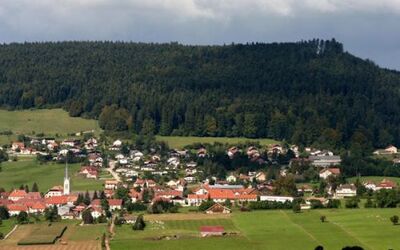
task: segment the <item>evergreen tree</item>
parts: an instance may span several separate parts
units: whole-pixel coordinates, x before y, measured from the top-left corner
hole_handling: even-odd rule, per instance
[[[39,190],[38,186],[36,182],[34,182],[32,186],[32,192],[39,192]]]

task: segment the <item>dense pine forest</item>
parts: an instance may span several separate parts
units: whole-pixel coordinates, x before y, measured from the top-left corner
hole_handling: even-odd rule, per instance
[[[343,45],[335,41],[312,40],[293,43],[253,44],[235,44],[220,46],[186,46],[175,43],[157,44],[110,42],[73,42],[6,44],[0,45],[0,104],[3,108],[18,109],[53,107],[63,107],[73,116],[97,118],[102,128],[115,131],[130,130],[134,132],[146,134],[212,136],[242,136],[250,138],[268,137],[302,145],[318,144],[327,148],[336,149],[345,147],[362,150],[385,146],[392,143],[400,146],[400,73],[380,68],[370,61],[360,59],[343,50]]]

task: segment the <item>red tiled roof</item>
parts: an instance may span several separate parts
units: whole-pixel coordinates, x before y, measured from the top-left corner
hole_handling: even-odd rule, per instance
[[[10,204],[13,204],[14,202],[10,200],[6,199],[0,199],[0,206],[6,206]]]
[[[93,206],[101,206],[101,200],[99,199],[96,199],[92,200],[92,201],[90,205]]]
[[[219,233],[219,232],[223,233],[224,231],[224,227],[222,226],[201,226],[200,229],[201,232],[208,232]]]
[[[222,189],[210,189],[209,191],[209,195],[211,199],[235,199],[235,195],[233,191],[232,190]]]
[[[188,194],[188,199],[201,199],[203,200],[208,199],[209,195],[208,197],[208,194],[198,194],[200,195],[194,194]]]
[[[45,209],[46,207],[45,203],[41,202],[36,202],[32,207],[32,209],[41,210]]]
[[[396,187],[396,183],[392,181],[385,179],[381,181],[378,186],[384,188],[392,188]]]
[[[26,190],[14,190],[14,192],[13,190],[9,196],[9,198],[22,198],[26,196],[28,194],[24,191]]]
[[[121,206],[122,204],[122,199],[108,199],[108,202],[110,206]]]
[[[27,199],[40,199],[42,198],[40,193],[38,192],[30,192],[24,197]]]
[[[20,204],[9,204],[7,207],[9,211],[26,211],[28,210],[27,206]]]
[[[155,196],[157,197],[158,196],[183,196],[183,192],[182,191],[174,190],[162,190],[164,191],[159,191],[155,192]]]
[[[54,197],[49,197],[45,199],[46,204],[51,205],[59,205],[68,203],[69,197],[67,196],[52,196]]]

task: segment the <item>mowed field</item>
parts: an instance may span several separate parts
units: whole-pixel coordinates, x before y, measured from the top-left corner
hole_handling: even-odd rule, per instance
[[[157,140],[167,142],[171,149],[172,148],[182,148],[185,146],[190,145],[194,143],[208,143],[212,144],[215,142],[231,144],[235,144],[249,142],[258,142],[262,145],[269,145],[273,144],[278,143],[278,141],[271,139],[261,138],[263,139],[251,139],[239,137],[229,138],[231,137],[204,137],[182,136],[156,136]]]
[[[48,226],[48,222],[42,221],[37,224],[21,225],[11,234],[9,238],[3,241],[0,241],[0,250],[80,250],[84,249],[91,250],[100,250],[101,238],[102,234],[106,232],[106,224],[102,224],[82,226],[78,225],[79,221],[71,220],[72,221],[65,220],[67,221],[53,223],[53,225],[58,227],[67,226],[67,228],[61,238],[61,239],[68,244],[63,245],[58,240],[55,244],[39,245],[18,246],[17,243],[22,239],[35,235],[37,230],[43,229],[42,231],[46,230]]]
[[[357,177],[347,178],[348,182],[355,182],[357,178],[361,178],[360,179],[361,182],[368,181],[372,181],[376,183],[378,183],[382,181],[384,179],[390,180],[400,185],[400,177],[394,177],[376,176],[360,176],[362,177]]]
[[[234,250],[245,249],[263,250],[268,249],[274,250],[278,249],[309,250],[321,245],[326,249],[338,250],[345,246],[359,245],[365,249],[376,250],[400,249],[400,226],[393,226],[388,218],[394,215],[400,215],[400,209],[338,209],[336,210],[319,210],[307,211],[297,214],[290,210],[280,211],[256,211],[245,213],[238,212],[234,213],[228,218],[218,218],[214,220],[211,214],[209,219],[195,220],[172,220],[148,222],[145,231],[141,232],[132,231],[128,226],[117,227],[117,233],[111,244],[112,250],[133,249],[148,249],[185,250],[189,248],[198,250],[203,249],[213,250],[228,249]],[[199,238],[199,229],[200,225],[223,225],[228,232],[238,232],[238,235],[221,237]],[[178,235],[178,239],[157,239],[157,237]],[[320,222],[320,215],[324,215],[328,218],[326,223]]]
[[[96,120],[70,117],[68,113],[61,109],[41,109],[37,110],[24,110],[12,111],[0,110],[0,132],[7,131],[12,131],[14,135],[8,136],[4,135],[0,135],[0,145],[6,144],[15,139],[18,134],[23,134],[32,135],[34,131],[36,134],[41,133],[50,136],[54,136],[57,134],[61,137],[66,137],[69,133],[74,133],[94,130],[96,134],[101,131]]]
[[[58,164],[54,163],[42,164],[37,163],[35,159],[24,159],[14,162],[5,162],[1,163],[2,169],[0,173],[0,186],[8,190],[15,188],[19,188],[21,184],[28,185],[30,189],[35,181],[38,185],[40,192],[45,192],[50,188],[56,185],[63,185],[64,172],[65,168],[65,164]],[[71,179],[71,187],[72,191],[100,190],[103,189],[103,185],[104,181],[100,180],[86,179],[77,174],[80,168],[80,164],[69,164],[69,171]]]

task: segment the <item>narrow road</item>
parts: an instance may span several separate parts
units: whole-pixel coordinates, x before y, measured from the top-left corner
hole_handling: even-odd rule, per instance
[[[112,161],[112,159],[109,163],[108,169],[107,167],[106,170],[112,175],[114,179],[120,182],[121,182],[121,178],[120,177],[113,169],[115,165],[115,161]]]

